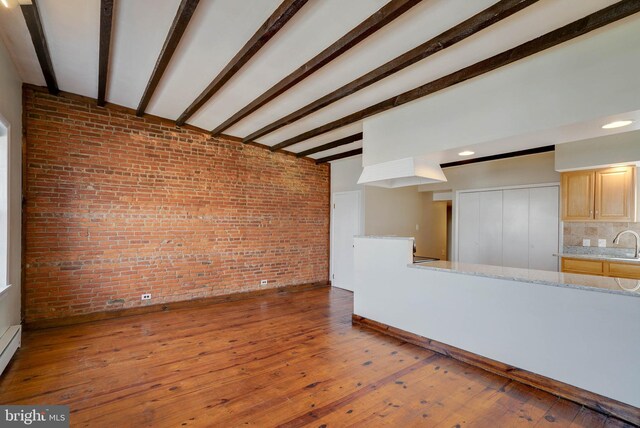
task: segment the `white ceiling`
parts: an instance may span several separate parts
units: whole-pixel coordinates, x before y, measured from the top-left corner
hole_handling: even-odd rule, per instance
[[[420,85],[515,46],[612,4],[617,0],[542,0],[476,35],[336,103],[259,139],[261,144],[272,145]],[[283,78],[334,42],[385,4],[386,0],[311,0],[187,123],[206,129],[214,128]],[[224,132],[237,137],[243,137],[311,102],[414,47],[491,5],[498,0],[425,0],[399,18],[273,101]],[[279,5],[282,0],[201,0],[191,21],[147,109],[148,113],[175,120],[251,37],[258,28]],[[135,109],[138,105],[179,5],[180,0],[116,0],[107,101]],[[56,77],[61,90],[97,98],[99,30],[99,0],[38,0]],[[36,85],[45,85],[20,9],[0,8],[0,33],[23,80]],[[299,152],[363,130],[362,123],[356,123],[287,148]],[[357,142],[311,156],[319,158],[361,147],[362,142]]]

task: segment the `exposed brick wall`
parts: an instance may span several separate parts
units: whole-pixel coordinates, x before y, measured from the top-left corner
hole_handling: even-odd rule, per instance
[[[166,121],[139,118],[115,108],[100,108],[78,97],[57,97],[26,86],[24,92],[27,145],[25,314],[27,322],[141,305],[141,293],[152,293],[152,303],[193,299],[222,294],[260,289],[260,279],[269,279],[269,287],[328,281],[329,187],[329,167],[309,161],[224,139],[214,139],[201,132],[173,127]]]

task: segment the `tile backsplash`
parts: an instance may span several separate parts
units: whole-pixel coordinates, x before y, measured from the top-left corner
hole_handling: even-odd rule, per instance
[[[563,231],[564,239],[563,246],[582,246],[584,239],[591,239],[591,247],[598,247],[598,239],[606,239],[606,246],[616,248],[634,248],[635,245],[633,236],[629,234],[624,235],[620,240],[620,244],[614,246],[613,240],[618,232],[629,229],[634,231],[640,234],[640,222],[565,222]]]

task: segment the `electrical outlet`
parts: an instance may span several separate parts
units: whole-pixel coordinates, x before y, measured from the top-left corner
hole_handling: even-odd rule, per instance
[[[607,246],[606,241],[606,239],[598,239],[598,247],[600,247],[605,248]]]
[[[583,241],[582,246],[585,247],[589,247],[591,244],[590,239],[583,239]]]
[[[263,286],[268,284],[268,280],[261,280],[260,286],[261,285]]]
[[[142,294],[141,296],[141,300],[150,300],[151,298],[151,294]]]

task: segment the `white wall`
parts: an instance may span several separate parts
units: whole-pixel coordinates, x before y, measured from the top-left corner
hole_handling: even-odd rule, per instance
[[[461,147],[499,141],[509,152],[517,139],[525,136],[603,117],[637,110],[640,97],[640,87],[637,83],[640,72],[640,17],[636,14],[606,27],[468,81],[365,120],[364,125],[364,165],[368,165]],[[554,140],[538,142],[540,146],[579,139],[557,133]],[[592,135],[603,130],[597,127]]]
[[[449,190],[463,190],[535,184],[551,183],[560,181],[560,174],[555,171],[555,159],[554,152],[547,152],[538,154],[478,163],[443,169],[448,182],[423,185],[419,187],[420,191]]]
[[[417,253],[418,255],[438,258],[442,260],[447,260],[447,230],[448,226],[447,221],[447,201],[433,201],[433,192],[422,192],[422,207],[421,211],[423,216],[421,224],[421,234],[424,238],[424,243],[421,247],[421,252]]]
[[[356,156],[331,162],[331,183],[330,183],[332,199],[333,204],[333,194],[339,192],[360,191],[361,195],[360,200],[361,204],[360,209],[361,216],[360,223],[363,229],[360,233],[364,233],[365,215],[365,197],[364,186],[356,183],[362,172],[362,156]]]
[[[612,398],[634,406],[640,406],[640,371],[636,369],[640,348],[640,298],[586,290],[475,276],[407,267],[411,260],[411,240],[357,238],[355,244],[355,276],[354,313],[401,329]]]
[[[9,201],[8,224],[9,224],[8,281],[12,286],[5,295],[0,296],[0,336],[9,325],[15,325],[20,323],[21,254],[21,186],[22,152],[21,148],[22,130],[22,100],[21,81],[11,61],[4,44],[0,40],[0,117],[10,125],[9,132],[9,155],[8,159],[9,181],[8,197]]]
[[[415,237],[417,250],[417,254],[424,255],[426,243],[423,221],[423,205],[422,196],[418,191],[417,186],[390,189],[371,186],[365,186],[365,234],[369,236],[392,236]]]
[[[555,160],[555,169],[558,171],[566,171],[595,168],[619,163],[632,162],[636,163],[640,162],[640,131],[632,131],[608,136],[562,144],[556,147]]]
[[[360,155],[331,162],[331,193],[358,190],[363,190],[364,186],[357,184],[357,182],[363,169],[362,166],[362,156]]]

